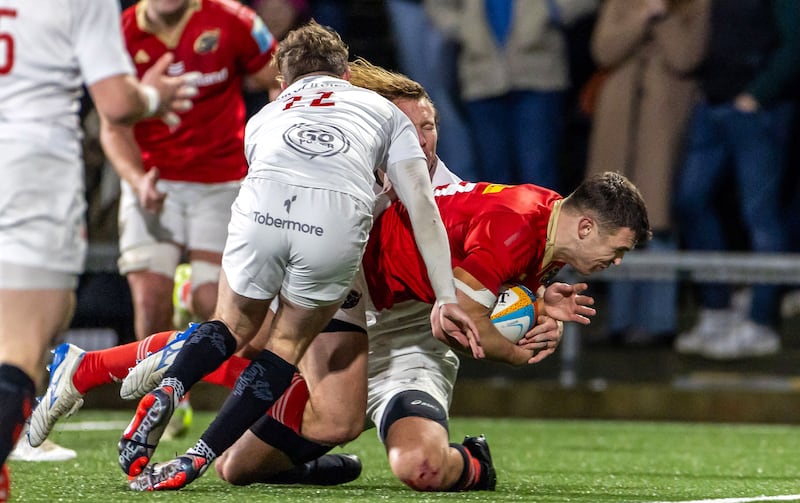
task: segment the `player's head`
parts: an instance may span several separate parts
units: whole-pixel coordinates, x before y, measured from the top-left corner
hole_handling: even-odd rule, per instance
[[[437,164],[436,150],[438,139],[438,114],[430,97],[422,85],[400,73],[390,71],[370,63],[361,57],[350,63],[350,82],[354,85],[372,90],[391,101],[407,115],[416,129],[420,140],[420,144],[426,156],[429,172],[433,171]]]
[[[340,77],[349,76],[348,63],[348,48],[336,31],[320,25],[313,20],[307,24],[289,32],[280,43],[275,57],[282,82],[286,85],[290,85],[301,77],[310,74],[328,74]]]
[[[574,240],[568,241],[574,243],[569,253],[568,263],[582,274],[588,274],[620,262],[624,253],[632,249],[638,244],[646,242],[652,237],[645,203],[638,189],[623,175],[613,172],[606,172],[586,179],[563,202],[562,213],[569,216],[577,225],[575,229],[567,229],[567,232],[574,232]]]

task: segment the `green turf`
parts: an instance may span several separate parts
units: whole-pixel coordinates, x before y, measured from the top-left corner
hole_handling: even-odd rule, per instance
[[[106,431],[55,431],[52,439],[79,452],[75,461],[52,463],[10,462],[12,474],[12,502],[107,502],[150,501],[235,502],[247,501],[336,502],[532,501],[537,502],[648,502],[800,494],[800,429],[790,426],[728,425],[596,421],[465,419],[453,419],[450,438],[458,441],[466,434],[487,434],[499,474],[496,493],[420,494],[407,489],[391,475],[383,450],[372,429],[344,449],[360,456],[365,466],[361,478],[349,484],[334,488],[265,486],[233,487],[219,480],[213,470],[181,491],[143,494],[130,492],[116,461],[116,444],[122,429]],[[154,459],[163,460],[187,449],[211,418],[210,413],[197,413],[189,439],[161,443]],[[66,425],[82,421],[128,421],[131,412],[86,410],[67,421]]]

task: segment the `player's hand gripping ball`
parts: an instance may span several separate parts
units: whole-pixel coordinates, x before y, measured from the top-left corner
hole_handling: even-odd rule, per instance
[[[496,304],[491,315],[491,319],[496,328],[505,338],[514,343],[518,342],[536,323],[535,294],[526,287],[520,284],[507,285],[500,290]]]

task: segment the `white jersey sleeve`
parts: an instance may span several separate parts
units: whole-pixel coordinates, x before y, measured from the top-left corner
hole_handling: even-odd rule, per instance
[[[89,84],[110,76],[133,73],[133,66],[125,49],[120,26],[120,7],[117,0],[0,0],[0,140],[36,141],[55,151],[74,150],[80,135],[77,113],[84,81]]]

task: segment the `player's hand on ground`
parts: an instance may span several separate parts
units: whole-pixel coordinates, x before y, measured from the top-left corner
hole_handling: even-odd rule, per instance
[[[161,212],[167,194],[158,190],[156,184],[159,179],[160,174],[158,169],[155,167],[145,173],[139,180],[135,188],[140,206],[147,211],[155,214]]]
[[[449,303],[441,304],[437,303],[431,311],[431,324],[433,335],[439,340],[449,345],[450,341],[454,340],[464,348],[470,350],[475,359],[481,359],[485,357],[484,351],[480,344],[480,340],[478,331],[473,321],[463,310],[457,303]]]
[[[544,296],[545,311],[547,315],[561,321],[573,321],[586,325],[590,323],[589,317],[596,315],[596,310],[591,307],[594,303],[594,299],[590,296],[581,294],[589,287],[586,283],[580,283],[573,285],[558,282],[550,285],[545,289]]]
[[[200,73],[193,72],[178,76],[168,76],[167,71],[174,58],[171,53],[166,53],[149,69],[145,72],[141,79],[142,83],[154,87],[158,92],[160,100],[156,114],[171,128],[175,127],[181,122],[178,113],[187,111],[192,108],[192,100],[198,93],[197,81]]]
[[[548,356],[554,353],[560,342],[563,334],[564,326],[563,322],[555,319],[549,316],[539,316],[536,323],[516,345],[533,352],[533,357],[528,360],[528,364],[538,363]]]

